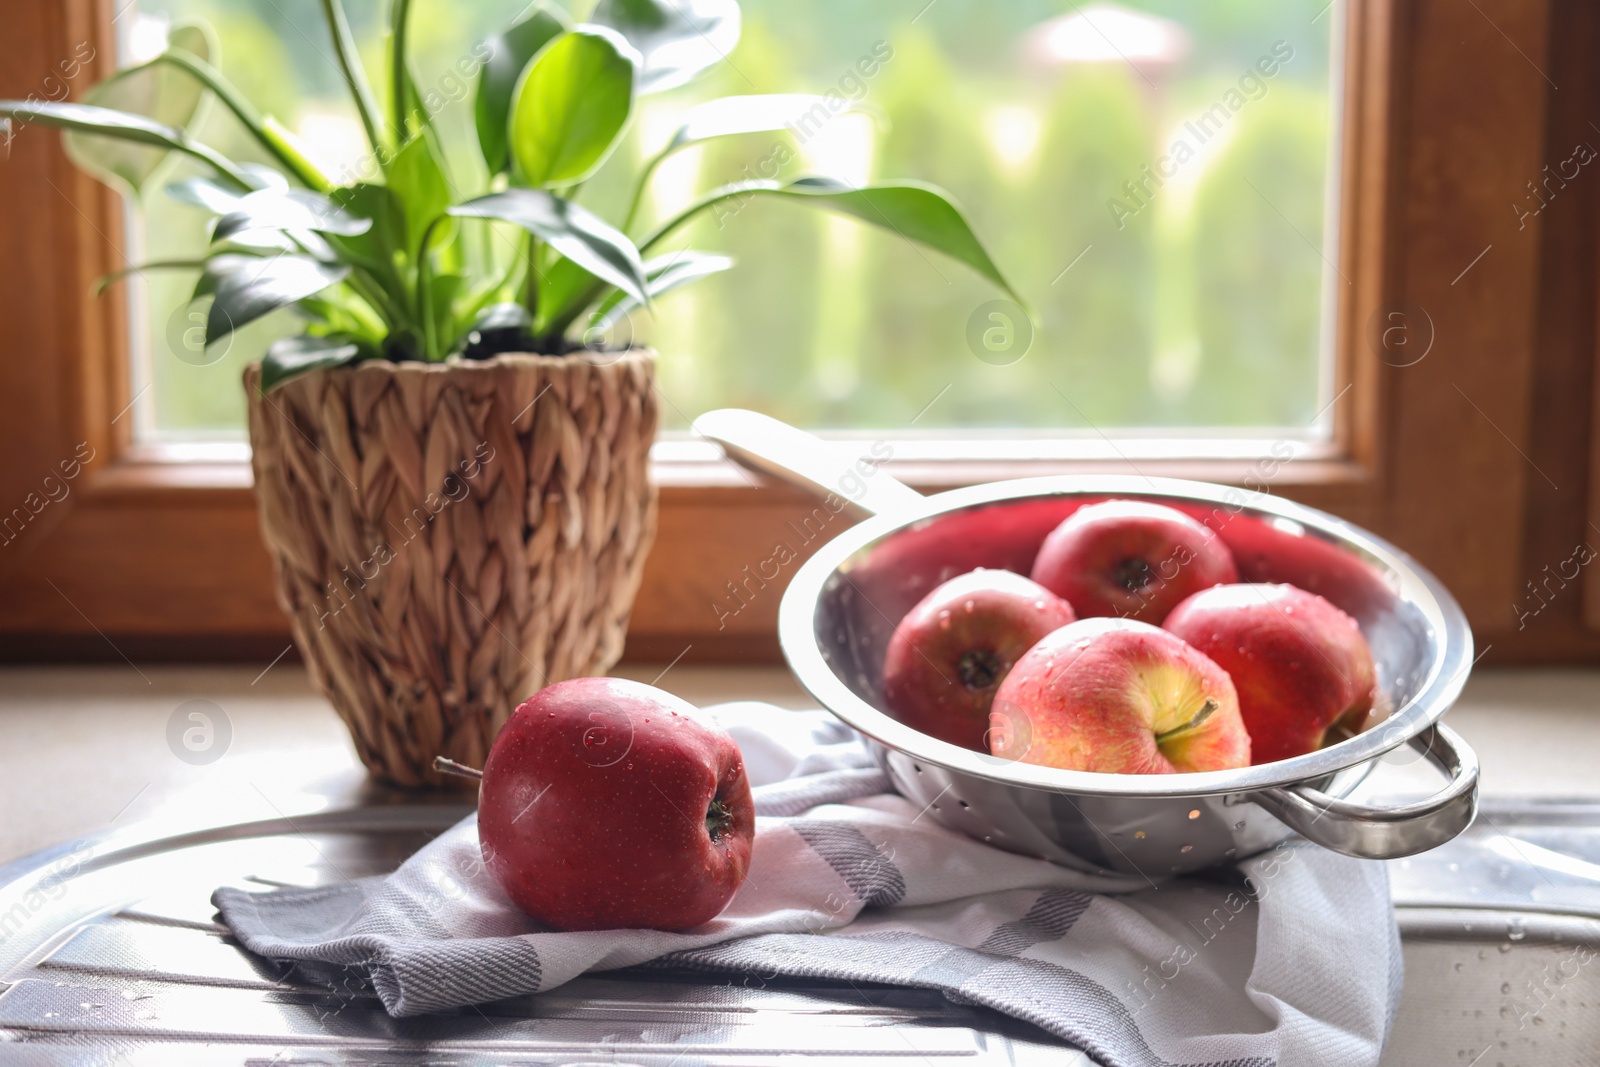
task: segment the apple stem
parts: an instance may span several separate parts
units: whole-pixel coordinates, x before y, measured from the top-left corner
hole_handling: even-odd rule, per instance
[[[481,781],[483,777],[483,771],[458,762],[441,755],[434,758],[433,769],[438,773]]]
[[[1212,715],[1219,706],[1217,702],[1208,698],[1198,712],[1188,721],[1173,729],[1156,735],[1155,741],[1159,746],[1177,735],[1197,727]]]

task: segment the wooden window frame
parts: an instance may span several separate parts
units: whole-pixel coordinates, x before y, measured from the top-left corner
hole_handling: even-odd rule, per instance
[[[1538,216],[1520,220],[1507,205],[1580,137],[1599,94],[1586,60],[1600,41],[1600,18],[1579,0],[1338,0],[1323,17],[1346,18],[1338,294],[1331,444],[1276,470],[1269,490],[1346,517],[1398,543],[1433,569],[1462,600],[1481,642],[1498,662],[1591,659],[1600,651],[1600,568],[1550,584],[1579,543],[1600,544],[1600,437],[1596,436],[1595,238],[1600,175],[1582,175]],[[182,450],[133,441],[125,305],[120,290],[92,299],[92,280],[120,264],[121,208],[118,197],[69,165],[53,132],[23,128],[0,165],[0,324],[7,349],[0,364],[0,515],[60,491],[0,551],[0,657],[7,659],[269,659],[289,642],[258,532],[248,466],[237,456],[196,460]],[[787,522],[807,512],[812,502],[783,487],[759,485],[717,457],[675,445],[659,449],[654,469],[663,497],[660,532],[635,610],[627,651],[630,659],[776,660],[776,592],[727,619],[714,608],[743,563],[765,559]],[[75,93],[112,69],[111,0],[17,0],[0,43],[0,97],[45,92],[53,67],[87,41],[98,56],[72,83]],[[1017,475],[1130,469],[1127,460],[1055,458],[891,462],[886,469],[926,491]],[[1413,366],[1392,366],[1369,340],[1373,322],[1394,309],[1424,309],[1428,355]],[[1249,459],[1158,457],[1137,460],[1139,472],[1241,484],[1260,471]],[[70,481],[62,476],[76,458],[93,455]]]

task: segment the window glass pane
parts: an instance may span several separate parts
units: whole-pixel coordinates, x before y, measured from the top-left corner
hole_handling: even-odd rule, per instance
[[[1036,313],[1032,329],[996,290],[959,265],[883,230],[774,201],[736,202],[687,228],[673,244],[731,253],[740,267],[669,295],[621,330],[658,348],[668,426],[715,406],[748,405],[813,428],[1221,428],[1306,430],[1329,398],[1329,304],[1340,287],[1331,207],[1338,88],[1331,69],[1342,8],[1317,0],[1132,0],[1076,6],[1042,2],[746,0],[743,39],[727,60],[690,87],[642,99],[628,140],[582,192],[585,204],[618,220],[638,161],[663,142],[684,106],[724,94],[831,91],[858,108],[795,115],[793,135],[753,135],[683,152],[660,169],[644,203],[654,218],[722,180],[827,173],[850,181],[917,177],[953,191],[991,252]],[[199,18],[217,30],[223,71],[262,108],[298,132],[330,174],[371,172],[316,0],[144,0],[121,24],[130,58],[159,46],[166,24]],[[198,351],[195,316],[182,305],[195,277],[157,273],[134,287],[144,318],[145,433],[162,436],[238,435],[243,421],[239,368],[297,323],[284,312],[241,332],[224,354]],[[478,43],[521,12],[514,0],[417,0],[413,33],[418,84],[434,105],[461,196],[483,191],[469,99]],[[143,202],[142,254],[149,259],[185,258],[203,247],[204,216],[152,189]],[[382,84],[382,2],[346,0],[375,83]],[[262,158],[225,112],[214,106],[200,128],[202,138],[239,159]]]

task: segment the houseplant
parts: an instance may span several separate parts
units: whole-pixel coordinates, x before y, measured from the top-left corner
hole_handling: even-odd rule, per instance
[[[215,67],[209,33],[193,25],[176,28],[163,55],[99,83],[81,103],[0,101],[0,120],[62,127],[78,164],[134,194],[157,181],[172,157],[197,159],[207,172],[166,186],[168,192],[216,217],[203,257],[143,264],[127,270],[198,270],[208,347],[270,312],[291,307],[306,323],[303,333],[278,342],[245,374],[262,533],[275,560],[279,595],[312,675],[350,727],[361,757],[375,774],[404,785],[428,782],[435,753],[477,765],[514,702],[541,684],[606,670],[616,660],[656,519],[647,458],[657,422],[652,352],[578,342],[679,286],[732,266],[728,257],[686,250],[661,255],[663,242],[700,213],[754,197],[773,197],[852,216],[953,257],[1012,292],[959,211],[939,189],[911,181],[853,187],[825,178],[724,184],[647,226],[638,218],[651,173],[671,154],[708,139],[782,130],[816,107],[838,110],[837,99],[795,94],[727,97],[687,109],[672,136],[641,164],[626,217],[609,222],[577,202],[585,181],[617,147],[639,95],[677,87],[712,67],[738,40],[737,0],[602,0],[583,24],[554,9],[536,8],[483,46],[473,113],[488,184],[462,196],[441,153],[429,96],[419,92],[406,57],[410,0],[392,0],[383,97],[367,80],[339,0],[321,6],[371,154],[371,173],[338,184],[316,166],[285,126],[254,108]],[[274,165],[240,165],[194,138],[195,117],[212,101],[227,109]]]

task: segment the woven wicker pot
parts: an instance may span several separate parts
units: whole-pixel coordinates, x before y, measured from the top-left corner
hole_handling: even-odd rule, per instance
[[[302,375],[262,397],[256,365],[245,372],[256,490],[264,539],[274,559],[278,596],[313,679],[348,725],[361,758],[375,776],[407,787],[442,782],[430,766],[437,754],[482,767],[492,739],[516,704],[546,683],[605,672],[621,654],[626,624],[656,526],[657,497],[648,475],[648,453],[657,428],[653,353],[630,353],[603,365],[582,356],[503,355],[487,361],[441,364],[372,362]]]

